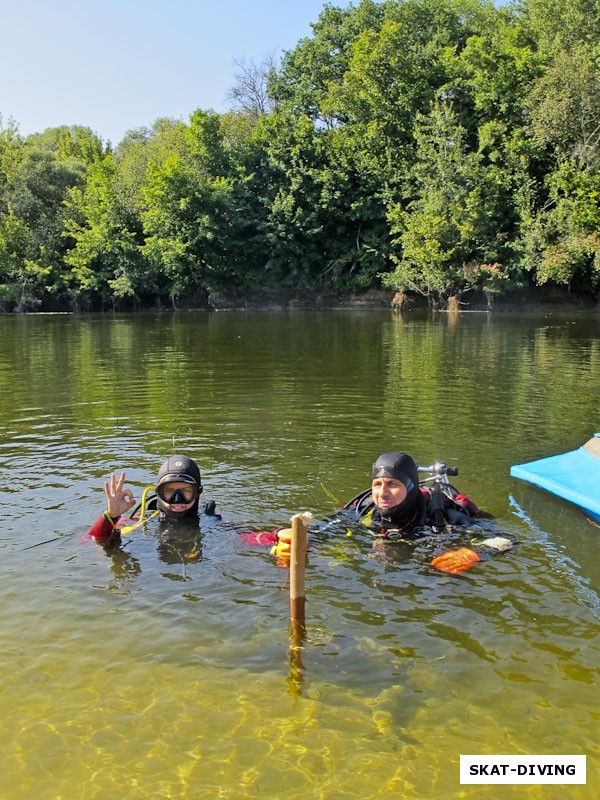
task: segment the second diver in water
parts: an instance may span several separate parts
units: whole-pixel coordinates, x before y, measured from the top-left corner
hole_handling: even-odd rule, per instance
[[[389,542],[412,542],[440,534],[448,524],[453,531],[473,525],[478,517],[484,516],[475,503],[446,482],[442,501],[433,487],[429,488],[419,480],[419,468],[411,455],[401,451],[390,451],[380,455],[372,466],[371,485],[346,503],[335,518],[317,526],[322,531],[332,530],[350,514],[370,532],[379,546]],[[463,572],[475,564],[511,548],[514,541],[504,536],[489,536],[467,546],[448,549],[431,559],[431,565],[441,571],[456,574]],[[289,558],[291,533],[288,528],[271,534],[276,540],[274,551],[280,559]]]
[[[439,531],[439,521],[435,517],[436,506],[442,514],[443,524],[447,523],[453,528],[470,525],[481,513],[475,503],[447,482],[441,507],[434,491],[421,484],[419,480],[419,467],[410,455],[401,451],[392,451],[381,454],[373,464],[371,486],[345,504],[344,509],[354,511],[360,521],[376,538],[387,541],[416,539]],[[510,549],[513,544],[512,539],[495,536],[480,541],[474,546],[450,549],[433,558],[431,565],[438,569],[450,573],[460,573],[494,554]]]

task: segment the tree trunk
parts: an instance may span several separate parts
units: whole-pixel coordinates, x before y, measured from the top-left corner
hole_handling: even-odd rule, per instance
[[[397,291],[393,296],[391,304],[393,309],[396,310],[401,311],[406,308],[407,304],[407,298],[405,293],[401,291]]]
[[[453,295],[448,298],[447,307],[448,312],[453,313],[457,313],[460,311],[459,304],[459,295]]]

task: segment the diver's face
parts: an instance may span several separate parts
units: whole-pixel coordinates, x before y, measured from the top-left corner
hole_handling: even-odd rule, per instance
[[[197,487],[193,484],[182,482],[171,482],[160,485],[158,492],[159,496],[172,512],[177,513],[184,512],[192,508],[196,500],[198,492]]]
[[[406,486],[400,481],[396,479],[387,477],[378,477],[372,481],[372,494],[375,505],[384,511],[392,509],[400,505],[407,498],[408,492]]]

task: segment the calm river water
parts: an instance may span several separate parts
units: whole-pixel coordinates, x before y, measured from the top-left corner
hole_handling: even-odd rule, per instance
[[[394,315],[387,312],[341,312],[190,313],[88,316],[56,315],[0,318],[1,599],[0,650],[2,693],[0,796],[12,800],[180,798],[366,800],[372,798],[590,798],[599,784],[599,530],[575,507],[509,476],[510,465],[576,448],[600,429],[600,314]],[[461,470],[455,484],[496,517],[498,527],[519,539],[520,546],[457,577],[430,568],[428,548],[381,553],[365,535],[313,539],[306,573],[307,627],[302,650],[290,649],[288,576],[266,549],[244,545],[238,531],[284,525],[299,510],[321,518],[368,484],[371,464],[380,451],[405,448],[422,464],[441,459]],[[81,537],[104,507],[102,484],[112,470],[125,470],[137,497],[172,451],[189,453],[202,465],[205,500],[215,500],[224,520],[205,525],[193,559],[150,528],[126,536],[121,551],[111,555]],[[587,786],[460,786],[459,755],[472,754],[587,754]]]

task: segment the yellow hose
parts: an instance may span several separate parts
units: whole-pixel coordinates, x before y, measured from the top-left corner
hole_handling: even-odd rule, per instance
[[[149,486],[144,489],[141,502],[140,513],[140,519],[134,524],[120,528],[120,533],[125,534],[131,532],[146,523],[160,513],[159,510],[154,511],[146,517],[146,507],[148,495],[156,490],[156,486]]]

